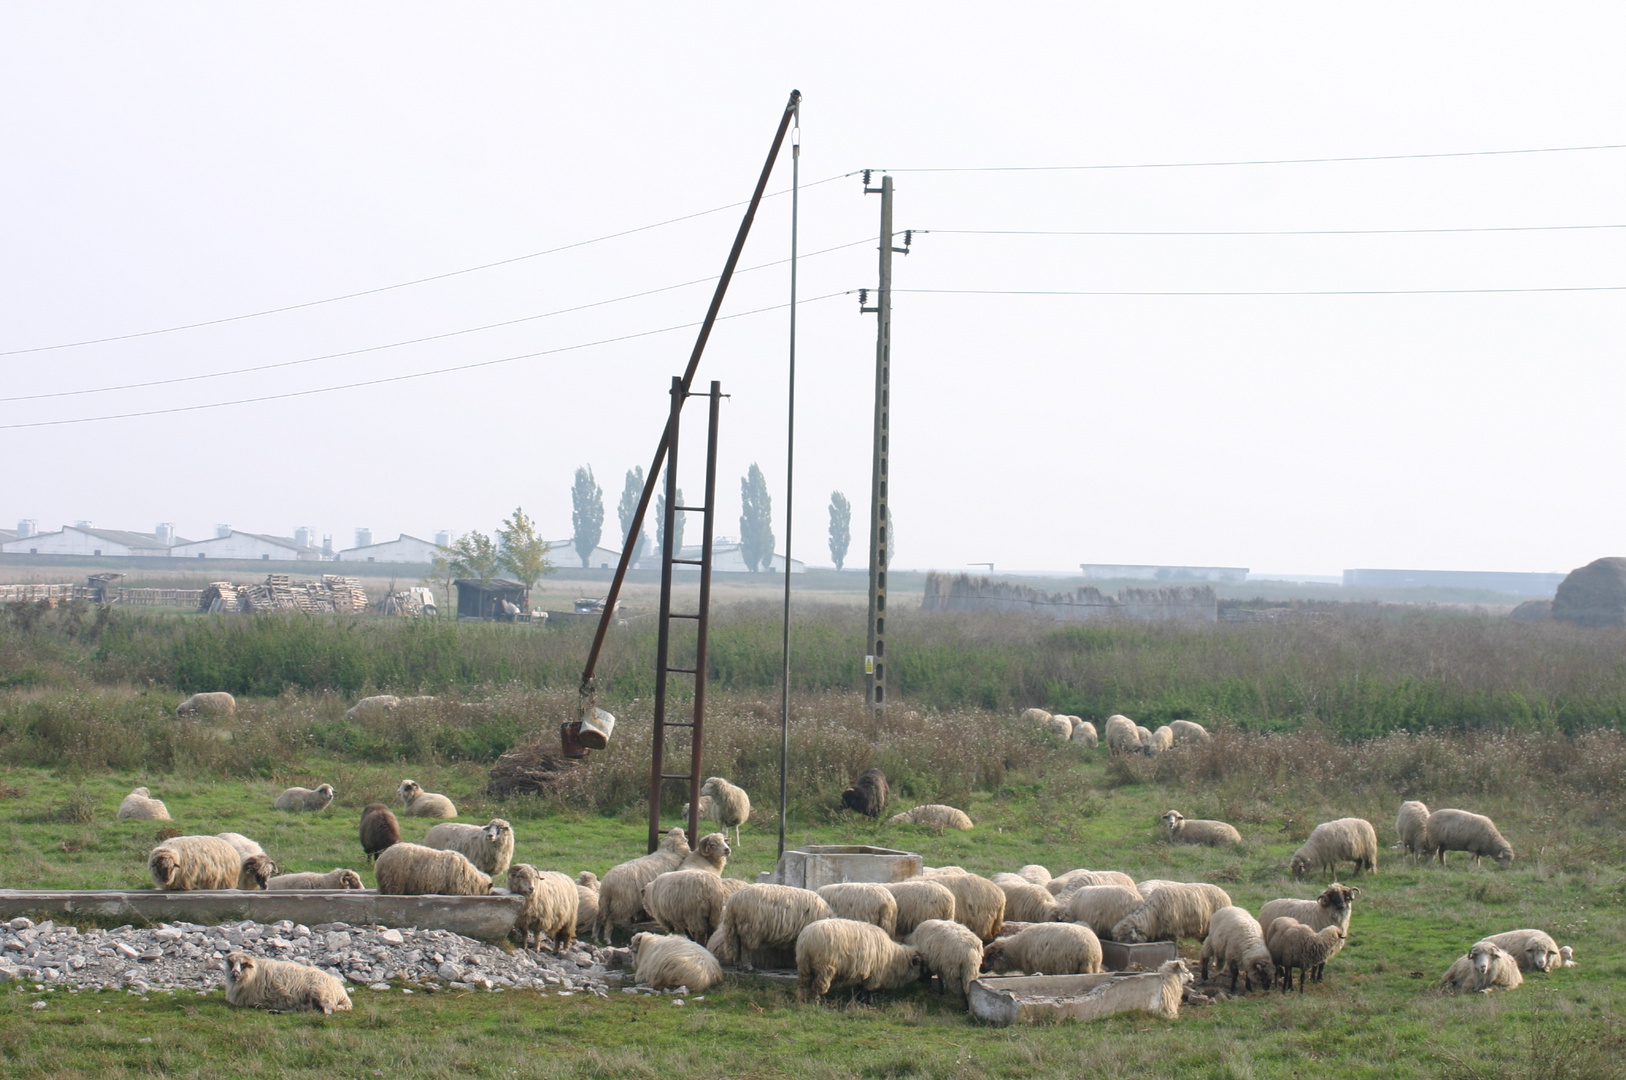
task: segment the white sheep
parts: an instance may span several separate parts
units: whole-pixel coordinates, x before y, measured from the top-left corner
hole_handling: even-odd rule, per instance
[[[226,1001],[232,1006],[253,1007],[282,1012],[318,1010],[329,1016],[336,1011],[351,1011],[352,1004],[342,980],[336,976],[312,966],[257,957],[241,952],[232,952],[226,957],[227,971]]]
[[[1144,899],[1148,897],[1157,889],[1167,885],[1180,883],[1162,879],[1148,879],[1148,880],[1136,882],[1135,887]]]
[[[846,882],[827,885],[817,889],[818,895],[825,900],[835,917],[870,923],[895,936],[897,920],[898,904],[892,892],[883,884],[867,882]]]
[[[660,874],[677,870],[691,852],[683,828],[673,828],[667,832],[656,852],[619,864],[608,871],[599,888],[597,916],[594,926],[594,937],[600,941],[607,941],[614,927],[632,922],[641,910],[643,887]]]
[[[229,716],[234,715],[236,706],[235,699],[229,692],[207,692],[193,695],[177,706],[176,712],[177,718],[202,715]]]
[[[226,832],[216,835],[221,839],[227,841],[238,852],[240,859],[245,859],[253,856],[266,854],[262,846],[257,842],[239,833],[233,832]]]
[[[1113,929],[1129,914],[1143,903],[1144,899],[1134,887],[1119,884],[1082,886],[1071,893],[1061,918],[1066,921],[1090,926],[1102,940],[1112,940]]]
[[[1141,744],[1137,726],[1129,719],[1121,715],[1112,715],[1106,722],[1105,737],[1110,755],[1114,757],[1124,754],[1139,752]]]
[[[596,926],[598,915],[599,878],[590,871],[581,871],[576,878],[578,913],[577,926],[590,929]]]
[[[834,917],[827,902],[815,892],[791,886],[757,883],[740,889],[727,899],[718,928],[708,942],[708,948],[724,962],[750,964],[763,950],[786,950],[794,947],[802,930],[811,923]]]
[[[1425,854],[1426,828],[1430,813],[1428,807],[1421,801],[1409,800],[1401,803],[1396,821],[1396,829],[1398,840],[1396,847],[1413,856]]]
[[[1469,952],[1455,961],[1442,979],[1441,986],[1448,991],[1461,990],[1489,994],[1498,989],[1513,989],[1522,985],[1523,978],[1518,961],[1514,956],[1489,940],[1482,940],[1473,945]]]
[[[404,812],[410,816],[427,817],[452,818],[457,816],[457,810],[454,803],[446,796],[441,794],[425,792],[415,780],[405,779],[399,786],[397,794],[404,806]]]
[[[712,833],[701,838],[695,848],[684,857],[678,868],[682,870],[701,870],[721,876],[731,851],[725,835],[721,833]]]
[[[716,930],[727,898],[747,883],[722,877],[718,874],[702,869],[679,869],[656,877],[643,888],[642,906],[652,920],[665,929],[685,936],[704,944]]]
[[[149,854],[148,867],[155,889],[166,891],[224,890],[240,888],[248,874],[243,858],[233,845],[217,836],[176,836],[153,848]]]
[[[1029,708],[1024,710],[1021,716],[1022,722],[1041,729],[1052,719],[1052,714],[1044,710],[1036,708]]]
[[[1218,820],[1187,819],[1177,811],[1171,809],[1161,819],[1168,833],[1170,844],[1218,846],[1241,844],[1240,832],[1232,825]]]
[[[1334,881],[1315,899],[1280,898],[1268,902],[1262,907],[1258,921],[1268,929],[1277,918],[1289,917],[1307,926],[1313,931],[1318,931],[1328,925],[1337,925],[1347,933],[1350,926],[1354,900],[1361,890]]]
[[[1358,818],[1345,818],[1318,824],[1307,840],[1291,857],[1290,867],[1294,876],[1299,877],[1313,870],[1330,868],[1335,872],[1340,862],[1353,862],[1357,876],[1363,870],[1374,873],[1377,869],[1378,842],[1376,830],[1367,820]]]
[[[1026,864],[1018,871],[1018,875],[1029,882],[1040,885],[1046,885],[1053,878],[1048,868],[1039,864]]]
[[[701,789],[701,815],[721,825],[725,833],[731,826],[734,830],[735,843],[739,844],[740,826],[750,818],[751,804],[748,792],[721,777],[711,777],[706,779]]]
[[[1090,974],[1101,972],[1103,954],[1099,939],[1090,927],[1074,923],[1046,923],[1029,926],[1008,937],[997,939],[984,950],[984,969],[996,972],[1014,971],[1049,975]]]
[[[1228,968],[1231,975],[1231,992],[1235,993],[1239,974],[1246,990],[1252,990],[1256,982],[1260,989],[1270,990],[1275,981],[1275,968],[1271,953],[1265,942],[1260,924],[1249,912],[1239,906],[1227,906],[1213,913],[1201,953],[1201,978],[1207,982],[1211,961],[1217,965],[1217,972]]]
[[[1062,740],[1070,740],[1072,733],[1072,723],[1070,717],[1060,714],[1054,714],[1040,726],[1042,731]]]
[[[314,790],[296,786],[285,789],[274,802],[274,809],[289,811],[319,811],[327,808],[334,800],[335,790],[331,784],[324,783]]]
[[[1203,744],[1211,741],[1211,736],[1203,725],[1190,720],[1174,720],[1168,725],[1171,729],[1175,746],[1190,744]]]
[[[631,944],[635,957],[635,978],[638,984],[658,989],[675,989],[685,986],[690,993],[704,992],[722,979],[722,971],[717,958],[703,947],[681,936],[664,936],[645,932],[634,935]]]
[[[1175,744],[1173,729],[1167,725],[1163,725],[1142,738],[1142,752],[1149,756],[1154,756],[1172,749]]]
[[[1444,866],[1446,851],[1463,851],[1473,855],[1476,867],[1484,856],[1490,856],[1504,869],[1515,859],[1514,851],[1489,817],[1457,809],[1442,809],[1429,814],[1425,830],[1425,853],[1437,854],[1439,863]]]
[[[521,933],[521,947],[528,947],[533,936],[539,953],[545,938],[550,942],[556,956],[573,943],[578,923],[577,884],[566,875],[552,871],[540,871],[533,865],[521,863],[508,868],[507,885],[510,892],[525,897],[525,904],[515,920],[514,929]]]
[[[910,810],[893,816],[888,821],[889,825],[911,824],[923,826],[939,831],[948,829],[961,830],[970,830],[974,828],[973,822],[965,812],[953,807],[940,804],[930,804],[915,807]]]
[[[266,890],[359,890],[365,887],[357,871],[344,868],[336,868],[327,874],[308,872],[277,875],[267,880]]]
[[[1097,871],[1079,868],[1050,879],[1044,886],[1061,900],[1070,892],[1080,887],[1099,885],[1123,885],[1134,888],[1135,882],[1129,875],[1116,871]]]
[[[895,933],[901,938],[913,932],[921,923],[932,920],[954,921],[955,895],[938,880],[913,879],[907,881],[887,883],[885,887],[892,893],[897,905]]]
[[[371,696],[361,699],[345,712],[344,717],[349,720],[376,718],[385,716],[393,712],[401,703],[401,699],[394,695],[384,694]]]
[[[967,1000],[971,984],[980,974],[984,953],[983,943],[966,926],[948,919],[928,919],[919,923],[905,939],[905,943],[913,946],[919,951],[925,972],[937,976],[940,994],[952,989],[962,1004]]]
[[[798,935],[795,948],[798,977],[798,1000],[805,1002],[820,998],[835,984],[857,984],[862,990],[871,992],[898,988],[921,979],[922,961],[917,948],[897,943],[881,928],[869,923],[837,918],[829,918],[810,923]]]
[[[1149,729],[1142,725],[1136,725],[1136,752],[1143,754],[1151,754],[1149,748],[1153,741],[1153,732]]]
[[[1018,878],[1016,882],[995,882],[1005,894],[1006,904],[1004,915],[1007,920],[1019,922],[1053,922],[1061,917],[1062,907],[1057,898],[1044,887]]]
[[[488,895],[491,889],[491,878],[477,868],[459,851],[435,849],[416,844],[404,842],[393,845],[380,854],[374,868],[379,895]]]
[[[1574,965],[1550,935],[1538,929],[1521,929],[1489,936],[1483,939],[1499,947],[1514,957],[1521,970],[1550,972],[1559,967]]]
[[[172,820],[164,801],[150,796],[149,789],[145,787],[137,787],[123,799],[116,817],[143,820]]]
[[[1112,927],[1112,940],[1135,943],[1157,940],[1202,939],[1207,936],[1210,917],[1214,911],[1232,904],[1230,898],[1221,888],[1203,883],[1168,883],[1157,888],[1137,907]]]
[[[1003,925],[1006,903],[1004,891],[987,879],[973,874],[963,873],[937,879],[955,896],[954,921],[962,923],[986,943],[998,937]]]
[[[1299,993],[1303,993],[1305,981],[1313,975],[1318,982],[1326,962],[1343,948],[1347,937],[1346,932],[1334,923],[1315,930],[1289,917],[1284,916],[1273,919],[1265,933],[1265,942],[1282,979],[1283,993],[1292,987],[1292,972],[1295,967],[1300,970]]]
[[[503,819],[493,818],[484,826],[450,822],[435,825],[425,835],[423,846],[440,850],[453,850],[462,853],[478,869],[494,878],[507,872],[511,863],[515,844],[515,835],[510,823]]]
[[[1091,722],[1078,718],[1074,718],[1071,740],[1087,749],[1095,749],[1099,743],[1099,737],[1095,725]]]

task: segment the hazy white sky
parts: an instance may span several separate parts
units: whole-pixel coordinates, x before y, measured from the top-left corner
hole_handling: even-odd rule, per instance
[[[1192,162],[1445,153],[1626,143],[1626,10],[1615,4],[909,4],[798,8],[763,5],[79,4],[52,2],[0,6],[0,352],[133,333],[313,301],[537,252],[745,199],[790,88],[804,92],[797,555],[823,564],[829,491],[853,498],[858,563],[867,508],[874,323],[844,291],[874,284],[877,205],[855,177],[810,185],[864,167],[896,169],[898,229],[930,230],[895,271],[893,497],[900,567],[1066,569],[1083,561],[1200,563],[1328,573],[1356,565],[1559,571],[1625,549],[1626,504],[1605,482],[1622,458],[1622,291],[1424,295],[1079,297],[962,295],[901,290],[1282,291],[1626,287],[1626,229],[1295,236],[971,236],[947,230],[1202,231],[1427,229],[1626,224],[1626,150],[1312,164],[1036,172],[915,172],[911,169]],[[449,374],[273,401],[102,422],[0,430],[0,519],[209,534],[216,523],[284,535],[307,523],[347,547],[357,525],[380,537],[491,528],[519,503],[553,536],[568,535],[572,470],[590,462],[613,510],[626,468],[647,463],[694,332],[686,329]],[[709,283],[399,348],[313,359],[587,305],[715,275],[739,221],[734,211],[367,297],[133,340],[0,356],[0,426],[174,408],[310,390],[552,350],[694,322],[704,312]],[[739,478],[755,460],[770,479],[782,546],[786,315],[780,309],[720,323],[699,376],[724,382],[721,534],[737,533]],[[783,265],[740,275],[724,311],[737,314],[785,302]],[[789,198],[767,201],[742,266],[786,257]],[[18,399],[306,360],[280,369],[108,392]],[[788,155],[770,189],[789,185]]]

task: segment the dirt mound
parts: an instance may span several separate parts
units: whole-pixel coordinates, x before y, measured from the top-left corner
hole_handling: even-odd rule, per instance
[[[543,734],[526,743],[515,747],[500,757],[491,770],[487,793],[500,799],[515,794],[541,795],[551,793],[563,775],[580,766],[580,760],[564,757],[560,751],[557,735]]]
[[[1599,559],[1571,572],[1558,587],[1552,606],[1552,617],[1579,625],[1596,627],[1626,625],[1626,558],[1608,557]]]
[[[1548,600],[1530,600],[1520,604],[1511,611],[1508,616],[1509,620],[1515,623],[1526,624],[1545,621],[1553,617],[1553,602]]]

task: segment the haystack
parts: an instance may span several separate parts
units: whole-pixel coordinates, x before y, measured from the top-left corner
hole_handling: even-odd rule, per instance
[[[558,736],[544,734],[513,748],[501,756],[490,771],[487,791],[492,797],[503,798],[517,794],[542,795],[551,793],[563,775],[579,767],[581,761],[564,757],[559,751]]]
[[[1626,558],[1608,557],[1599,559],[1571,572],[1558,587],[1552,606],[1552,618],[1579,625],[1593,627],[1626,625]]]
[[[1542,622],[1552,618],[1553,602],[1548,600],[1529,600],[1518,605],[1508,615],[1509,620],[1515,623],[1526,624]]]

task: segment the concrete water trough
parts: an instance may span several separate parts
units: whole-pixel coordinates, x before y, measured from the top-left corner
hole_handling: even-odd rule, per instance
[[[1153,971],[1166,961],[1178,959],[1177,943],[1169,941],[1149,942],[1132,944],[1112,941],[1101,941],[1103,965],[1108,971],[1123,971],[1138,970]]]
[[[892,849],[862,845],[808,845],[782,853],[774,870],[759,873],[757,882],[789,885],[814,891],[825,885],[846,882],[867,882],[884,883],[908,880],[920,876],[924,859],[918,854]]]
[[[1077,975],[982,977],[970,984],[969,1011],[981,1021],[1002,1027],[1020,1023],[1045,1023],[1066,1020],[1084,1021],[1100,1019],[1123,1012],[1147,1012],[1170,1019],[1177,1017],[1185,983],[1181,974],[1147,973],[1105,973]]]
[[[506,939],[525,900],[518,895],[452,896],[383,896],[372,890],[201,891],[167,892],[148,890],[0,890],[0,920],[29,915],[71,921],[76,914],[143,922],[184,921],[205,925],[245,920],[268,924],[285,919],[309,925],[332,922],[400,928],[445,929],[478,940],[497,942]]]

